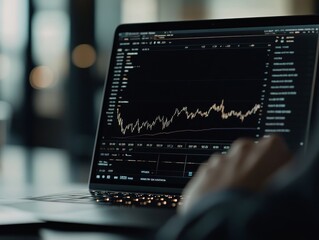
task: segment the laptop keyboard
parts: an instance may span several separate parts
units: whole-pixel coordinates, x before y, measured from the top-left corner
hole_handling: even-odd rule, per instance
[[[91,193],[67,193],[61,194],[36,197],[28,198],[32,200],[43,201],[57,202],[80,203],[96,203],[101,204],[122,206],[143,207],[169,208],[175,208],[181,204],[182,196],[180,195],[155,194],[145,193],[118,192],[95,191]]]

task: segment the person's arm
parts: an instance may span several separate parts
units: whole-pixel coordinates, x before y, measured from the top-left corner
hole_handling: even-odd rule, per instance
[[[254,144],[251,140],[243,139],[235,142],[227,155],[215,155],[211,157],[207,164],[202,165],[195,176],[185,189],[183,194],[185,195],[184,203],[179,209],[178,214],[161,229],[158,239],[248,239],[267,239],[275,232],[279,234],[295,234],[300,220],[306,223],[307,207],[299,211],[298,206],[303,203],[303,199],[291,200],[297,197],[288,191],[282,196],[275,194],[266,197],[261,191],[273,174],[291,159],[291,155],[284,141],[276,135]],[[297,220],[290,217],[292,210]],[[300,227],[309,226],[312,224],[306,224]],[[297,234],[292,237],[301,237]]]
[[[234,142],[230,150],[226,155],[216,154],[211,157],[206,164],[201,165],[196,174],[183,191],[185,198],[183,205],[178,209],[182,213],[187,212],[191,206],[203,196],[210,192],[214,192],[226,189],[237,189],[256,192],[261,190],[273,174],[290,160],[292,156],[285,143],[280,137],[275,135],[261,140],[260,142],[256,143],[249,139],[241,139]]]

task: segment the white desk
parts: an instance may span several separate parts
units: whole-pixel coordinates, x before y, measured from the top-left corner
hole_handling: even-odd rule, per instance
[[[71,185],[75,185],[86,186],[89,173],[89,163],[84,167],[80,168],[80,164],[75,166],[72,166],[69,155],[66,151],[58,149],[40,148],[27,149],[20,146],[5,146],[0,153],[0,197],[21,197],[40,194],[59,192],[63,189],[69,189]],[[72,174],[76,174],[81,175],[82,182],[74,182],[72,179]]]
[[[89,162],[84,168],[79,168],[78,163],[72,163],[67,152],[59,149],[37,148],[29,150],[20,146],[7,146],[1,151],[0,158],[0,205],[6,205],[23,201],[21,198],[32,196],[40,196],[57,193],[82,190],[87,188],[87,181],[79,182],[73,182],[71,173],[76,174],[80,174],[82,179],[88,180],[89,170]],[[58,229],[46,226],[42,227],[34,232],[29,233],[23,231],[33,230],[32,226],[28,226],[22,230],[18,230],[9,236],[5,236],[0,232],[0,239],[7,237],[14,240],[27,239],[38,240],[42,239],[46,240],[57,239],[89,239],[98,240],[102,239],[119,240],[127,239],[132,240],[143,239],[145,233],[139,229],[123,229],[123,230],[108,228],[102,231],[89,230],[85,230],[81,227],[69,229],[64,229],[60,227]]]

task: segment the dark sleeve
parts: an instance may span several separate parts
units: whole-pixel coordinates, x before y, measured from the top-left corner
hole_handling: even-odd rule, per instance
[[[203,197],[191,211],[184,215],[176,215],[162,227],[156,236],[158,240],[181,239],[185,240],[190,239],[202,240],[207,239],[256,240],[289,239],[308,240],[319,239],[319,127],[313,131],[312,140],[306,151],[299,154],[293,162],[290,168],[278,175],[263,193],[255,194],[243,191],[230,189],[225,191],[212,193]]]
[[[249,198],[251,194],[247,192],[234,191],[225,191],[217,193],[209,194],[204,197],[186,215],[177,215],[170,219],[160,231],[156,239],[205,239],[209,237],[212,238],[221,239],[220,236],[226,231],[225,227],[229,217],[233,212],[237,204],[239,204],[245,199]]]
[[[314,203],[299,193],[286,191],[279,194],[266,194],[254,195],[240,191],[230,190],[205,196],[187,215],[177,215],[170,220],[160,231],[157,236],[157,239],[181,239],[185,240],[190,239],[216,239],[220,240],[225,239],[238,239],[243,240],[256,239],[260,240],[267,239],[319,239],[319,235],[317,235],[318,221],[314,209],[319,207],[312,205]]]
[[[175,215],[159,232],[156,239],[196,239],[200,240],[205,239],[237,239],[242,240],[259,239],[257,240],[270,239],[319,239],[319,161],[318,154],[314,155],[304,157],[299,157],[290,169],[279,175],[280,177],[262,193],[256,194],[238,190],[229,190],[210,194],[203,197],[191,211],[184,215]],[[313,158],[309,162],[309,157]]]

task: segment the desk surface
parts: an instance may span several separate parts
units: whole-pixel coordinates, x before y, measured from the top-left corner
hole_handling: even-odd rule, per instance
[[[76,182],[72,181],[72,174],[81,174],[83,179],[88,178],[89,170],[89,162],[86,169],[76,169],[71,162],[67,152],[58,149],[36,148],[30,150],[19,146],[6,146],[0,153],[0,204],[5,205],[14,201],[19,201],[22,197],[39,196],[70,191],[87,189],[87,184],[85,181],[81,182]],[[31,225],[25,226],[13,225],[3,228],[10,232],[2,233],[7,231],[0,231],[0,239],[5,239],[5,237],[12,239],[73,239],[81,240],[82,239],[112,239],[116,240],[129,239],[143,239],[149,233],[140,229],[116,229],[110,228],[106,229],[85,228],[81,226],[64,227],[63,225],[56,226],[44,224],[45,225]]]
[[[67,152],[61,149],[37,148],[28,149],[20,146],[5,146],[0,152],[0,180],[1,184],[0,189],[0,197],[15,197],[30,196],[30,191],[32,188],[33,194],[44,194],[51,193],[58,190],[60,191],[71,184],[75,185],[79,184],[83,186],[86,186],[89,174],[90,160],[83,165],[83,163],[72,163]],[[76,179],[81,179],[81,181],[75,181],[74,175],[80,176]]]

